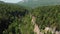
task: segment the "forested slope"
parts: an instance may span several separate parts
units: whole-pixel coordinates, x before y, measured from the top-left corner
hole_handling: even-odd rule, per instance
[[[60,31],[60,5],[50,6],[43,6],[32,9],[33,8],[27,8],[16,4],[4,3],[0,3],[0,34],[37,34],[35,33],[34,33],[33,29],[34,31],[34,27],[36,23],[37,25],[40,30],[40,32],[46,28],[44,27],[49,27],[53,28],[56,27],[55,31]],[[35,24],[34,24],[32,23],[32,18],[33,20],[33,21]]]
[[[22,31],[24,31],[25,32],[26,31],[22,30],[22,27],[24,29],[23,27],[26,27],[22,24],[25,24],[22,22],[22,18],[26,16],[25,15],[29,14],[28,13],[28,10],[19,5],[12,4],[8,3],[0,3],[0,34],[15,34],[19,33],[20,34],[20,29],[20,28],[17,28],[21,26],[18,25],[22,25],[21,28],[21,32]],[[20,21],[21,21],[21,22],[20,23]],[[27,25],[28,27],[28,24]],[[31,24],[30,23],[30,25],[31,25]],[[19,31],[19,32],[18,33],[18,31]],[[22,33],[23,33],[23,32],[22,32]]]
[[[46,6],[38,7],[32,10],[32,12],[31,12],[34,17],[35,15],[36,21],[35,23],[38,24],[38,25],[40,29],[40,30],[44,30],[46,28],[44,27],[49,27],[54,28],[55,27],[56,28],[55,31],[60,31],[60,5],[55,5],[57,6]]]

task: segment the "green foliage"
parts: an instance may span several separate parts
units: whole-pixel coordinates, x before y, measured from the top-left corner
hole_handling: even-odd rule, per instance
[[[27,9],[22,7],[18,5],[5,3],[2,4],[1,2],[0,7],[0,23],[1,21],[0,25],[1,23],[2,25],[1,24],[0,27],[3,29],[0,29],[1,32],[0,33],[2,34],[3,31],[3,34],[34,34],[33,30],[33,26],[31,22],[31,18],[28,13],[28,10]],[[5,26],[2,26],[3,24]],[[27,16],[27,14],[28,14],[28,15]],[[6,20],[6,21],[5,22],[5,20]],[[3,23],[2,22],[3,20]],[[8,27],[5,27],[6,26]]]
[[[44,29],[46,27],[55,27],[56,25],[57,29],[58,30],[59,30],[58,28],[59,28],[60,28],[60,19],[59,21],[60,17],[59,18],[60,14],[60,7],[58,6],[42,6],[44,7],[39,7],[32,10],[32,15],[36,16],[36,22],[39,26],[40,29]]]
[[[40,30],[44,30],[45,27],[53,27],[51,28],[56,27],[56,30],[60,30],[60,6],[55,5],[57,6],[46,6],[34,8],[35,9],[30,8],[26,8],[15,4],[1,3],[0,4],[0,33],[2,34],[3,31],[3,34],[35,34],[33,30],[34,30],[34,25],[31,23],[32,17],[33,16],[37,17],[36,18],[36,22],[35,23],[39,26]],[[47,34],[52,34],[50,32]]]
[[[26,16],[22,19],[22,23],[24,24],[21,24],[21,30],[22,34],[33,34],[34,32],[33,31],[33,27],[34,27],[32,23],[31,22],[31,17],[28,15]]]
[[[11,25],[10,24],[7,30],[7,33],[6,30],[2,32],[5,34],[34,34],[33,30],[33,26],[31,22],[31,16],[30,18],[28,14],[27,16],[26,16],[22,19],[15,18],[15,19]]]

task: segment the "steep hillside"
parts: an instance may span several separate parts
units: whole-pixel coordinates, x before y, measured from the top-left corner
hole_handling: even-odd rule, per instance
[[[43,34],[49,34],[48,32],[47,33],[45,33],[46,32],[45,29],[46,27],[49,27],[51,31],[49,31],[50,33],[51,34],[52,30],[54,34],[57,31],[59,32],[60,31],[60,5],[54,5],[54,6],[41,6],[39,5],[39,7],[33,9],[32,8],[26,8],[26,7],[23,7],[24,3],[26,3],[25,6],[27,6],[28,7],[28,4],[29,4],[29,7],[32,7],[32,5],[30,3],[33,3],[33,7],[35,7],[35,5],[34,4],[39,4],[35,2],[42,2],[42,0],[40,1],[40,0],[29,0],[29,1],[24,1],[24,2],[21,2],[21,5],[23,3],[23,5],[21,7],[20,4],[18,5],[17,4],[12,4],[12,3],[4,3],[4,2],[2,2],[0,3],[0,34],[41,34],[41,31]],[[44,2],[48,1],[49,0],[43,1]],[[52,2],[54,1],[51,0]],[[29,2],[29,3],[28,2]],[[27,5],[26,5],[27,4]],[[45,4],[46,5],[46,4]],[[54,31],[53,31],[54,30]]]
[[[55,31],[60,31],[60,4],[59,6],[57,5],[55,6],[46,6],[40,7],[33,9],[31,13],[32,13],[33,16],[35,16],[36,22],[34,23],[38,24],[38,25],[40,29],[40,30],[44,30],[46,26],[47,27],[55,28],[56,27]]]
[[[34,34],[33,30],[33,26],[31,22],[31,18],[29,14],[30,14],[28,10],[29,9],[30,11],[30,8],[27,9],[27,8],[19,5],[10,3],[0,2],[0,34]]]

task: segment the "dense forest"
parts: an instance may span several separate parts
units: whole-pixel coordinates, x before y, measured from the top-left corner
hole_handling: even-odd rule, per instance
[[[0,34],[3,34],[1,33],[6,34],[13,34],[17,33],[15,34],[19,33],[20,34],[20,28],[19,28],[21,24],[21,26],[22,34],[24,34],[25,31],[23,30],[27,22],[25,24],[22,19],[22,18],[26,19],[24,18],[29,18],[27,14],[28,14],[28,10],[24,8],[21,6],[13,4],[1,3],[0,6]],[[25,27],[28,27],[28,23],[27,26]],[[29,25],[31,25],[30,23]],[[26,15],[26,16],[25,17],[25,15]],[[22,30],[22,28],[23,28],[23,29]],[[16,30],[16,31],[15,32],[15,30]]]
[[[53,28],[56,27],[55,31],[60,31],[60,5],[50,6],[42,6],[38,7],[31,9],[33,8],[27,8],[16,4],[4,3],[1,2],[0,5],[0,34],[38,34],[32,30],[34,30],[34,25],[36,24],[37,24],[40,31],[40,32],[44,32],[45,27],[49,27]],[[33,22],[32,20],[33,18]],[[33,23],[34,21],[34,24]],[[45,32],[45,34],[46,34],[46,33]],[[49,34],[49,33],[48,32],[48,34]],[[51,33],[50,32],[50,34],[51,34]]]

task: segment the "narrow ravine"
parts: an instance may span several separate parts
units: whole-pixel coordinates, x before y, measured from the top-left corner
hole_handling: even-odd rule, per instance
[[[40,34],[40,30],[37,24],[35,23],[36,19],[33,15],[32,18],[32,22],[34,26],[34,31],[36,34]]]

